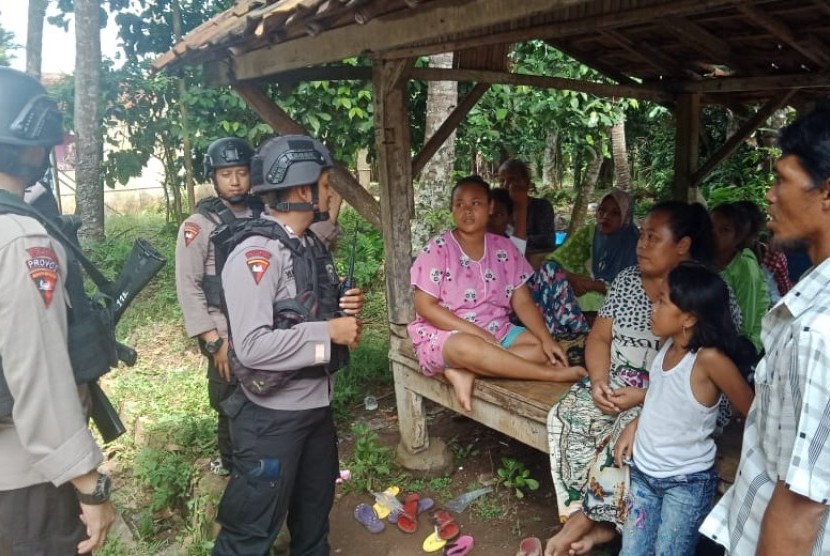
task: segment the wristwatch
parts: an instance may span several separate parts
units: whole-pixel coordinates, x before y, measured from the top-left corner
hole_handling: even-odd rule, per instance
[[[99,472],[95,490],[91,493],[84,493],[75,488],[75,491],[77,498],[81,504],[90,505],[99,505],[105,503],[110,499],[111,489],[111,480],[109,476]]]
[[[214,340],[205,343],[205,348],[207,352],[211,355],[217,353],[224,343],[224,339],[221,337],[219,337]]]

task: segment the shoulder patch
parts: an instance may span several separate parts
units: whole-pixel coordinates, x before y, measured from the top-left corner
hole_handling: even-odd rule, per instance
[[[245,252],[246,259],[246,263],[257,285],[261,282],[262,277],[269,267],[272,255],[269,251],[262,249],[252,249]]]
[[[26,262],[28,272],[30,277],[35,284],[44,301],[46,308],[50,306],[58,282],[59,270],[58,258],[53,249],[49,247],[33,247],[25,249],[30,257]]]
[[[192,241],[197,237],[201,230],[200,226],[194,222],[187,222],[184,224],[183,233],[186,246],[189,246]]]

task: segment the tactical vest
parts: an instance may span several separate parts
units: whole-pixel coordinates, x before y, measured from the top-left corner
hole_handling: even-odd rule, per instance
[[[196,211],[218,226],[231,226],[237,218],[233,212],[217,197],[208,197],[199,201],[196,206]],[[205,274],[202,281],[202,287],[208,307],[222,309],[222,295],[221,272],[217,270],[215,275]],[[253,218],[257,217],[265,210],[260,198],[249,194],[246,199],[246,204],[251,209]]]
[[[53,230],[48,234],[63,245],[66,255],[66,272],[65,287],[69,303],[67,320],[68,330],[67,342],[70,360],[76,382],[80,384],[93,381],[118,364],[117,343],[115,336],[115,325],[113,313],[109,304],[99,295],[89,297],[85,292],[81,263],[73,248],[66,241],[76,241],[76,228],[65,220],[59,220],[51,225],[60,227],[63,237],[57,237]],[[42,223],[49,232],[50,228],[45,217],[20,199],[4,191],[0,191],[0,214],[11,213],[32,217]],[[2,362],[0,359],[0,419],[11,414],[13,402],[6,380],[2,373]]]
[[[273,329],[288,329],[304,322],[318,322],[341,316],[339,305],[340,290],[339,281],[331,254],[313,232],[306,230],[307,245],[303,245],[299,239],[290,237],[279,223],[265,219],[234,220],[231,224],[218,227],[211,235],[214,246],[217,272],[221,273],[227,258],[236,246],[250,236],[261,236],[278,241],[290,251],[297,294],[293,299],[276,300],[273,304]],[[229,351],[229,363],[234,376],[252,393],[264,396],[271,395],[293,380],[319,378],[334,373],[349,364],[349,351],[347,347],[339,344],[331,344],[331,356],[328,364],[307,367],[293,371],[281,372],[246,368],[238,359],[233,348],[233,330],[230,329],[231,347]]]

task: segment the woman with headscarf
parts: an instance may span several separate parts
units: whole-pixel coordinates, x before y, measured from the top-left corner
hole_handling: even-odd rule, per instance
[[[615,189],[603,196],[597,210],[597,223],[582,227],[566,240],[549,258],[559,264],[564,270],[568,280],[578,298],[578,303],[583,312],[595,312],[602,306],[608,286],[623,269],[636,264],[636,249],[639,233],[633,219],[633,204],[631,196],[623,191]]]

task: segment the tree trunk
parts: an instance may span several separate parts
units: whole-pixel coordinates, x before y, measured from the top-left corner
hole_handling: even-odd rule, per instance
[[[190,213],[195,210],[194,172],[193,167],[188,120],[189,116],[188,106],[184,99],[187,91],[185,76],[177,77],[177,84],[179,97],[178,101],[181,123],[182,146],[185,172],[184,180]],[[171,4],[172,8],[174,38],[177,43],[182,39],[182,20],[180,4],[178,0],[173,0]],[[182,220],[182,214],[180,209],[176,214],[176,222]]]
[[[542,173],[542,182],[544,186],[554,189],[561,187],[559,166],[561,165],[558,133],[552,131],[547,134],[544,155]]]
[[[28,20],[26,42],[26,72],[40,82],[41,77],[42,55],[43,27],[48,0],[29,0],[28,7]]]
[[[416,217],[412,227],[412,238],[413,248],[419,249],[437,232],[444,227],[445,222],[427,216],[434,216],[437,212],[446,211],[449,206],[448,197],[455,159],[455,132],[453,132],[427,164],[422,172],[415,194]],[[456,82],[447,82],[431,81],[428,86],[428,91],[425,136],[426,142],[442,124],[458,103],[458,91]],[[452,68],[453,53],[437,54],[430,57],[430,67]]]
[[[568,235],[572,235],[573,233],[584,225],[587,208],[596,186],[603,161],[602,150],[602,140],[600,137],[593,149],[593,157],[588,164],[578,191],[571,215],[571,219],[568,230]]]
[[[611,138],[616,186],[623,191],[629,191],[631,188],[631,176],[628,158],[625,133],[625,125],[624,118],[611,127]]]
[[[76,61],[75,66],[75,123],[77,160],[76,165],[76,213],[81,217],[82,223],[80,234],[85,240],[100,241],[104,239],[104,220],[103,183],[101,173],[103,144],[102,129],[99,118],[101,47],[100,40],[100,2],[93,0],[75,0]]]

